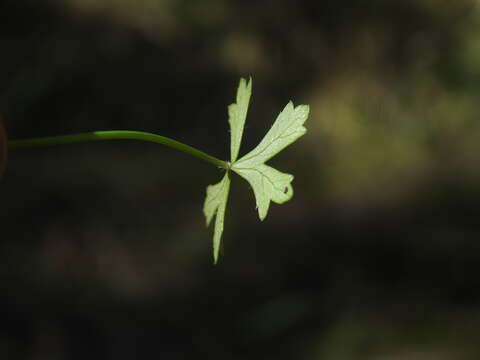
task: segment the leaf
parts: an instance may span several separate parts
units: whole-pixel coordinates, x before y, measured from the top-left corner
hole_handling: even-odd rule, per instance
[[[292,102],[290,101],[279,115],[271,128],[259,144],[251,151],[240,159],[234,163],[240,167],[251,167],[257,164],[264,163],[300,137],[305,134],[306,129],[303,125],[308,117],[309,109],[309,105],[302,105],[294,107]]]
[[[271,201],[281,204],[292,198],[293,190],[291,183],[294,177],[290,174],[283,173],[265,164],[270,159],[305,133],[306,129],[303,125],[309,114],[309,105],[302,105],[295,107],[292,102],[288,103],[279,115],[271,128],[257,147],[241,158],[237,160],[240,147],[251,94],[252,82],[251,77],[248,82],[244,79],[240,79],[236,97],[236,103],[229,105],[228,110],[231,135],[231,163],[226,166],[226,173],[219,183],[207,186],[207,194],[203,210],[208,225],[216,214],[213,245],[214,262],[217,263],[223,230],[225,213],[230,185],[229,173],[232,170],[249,182],[253,189],[260,219],[262,220],[266,217]]]
[[[283,173],[271,167],[264,164],[260,164],[250,168],[244,168],[232,167],[232,170],[249,182],[253,189],[260,220],[264,220],[268,212],[270,201],[271,200],[279,204],[281,204],[291,199],[293,195],[293,190],[291,183],[294,177],[290,174]]]
[[[251,94],[252,82],[251,77],[248,82],[244,79],[240,79],[236,99],[236,103],[229,105],[228,110],[231,138],[231,142],[230,146],[231,150],[231,163],[235,162],[238,156],[242,138],[246,116],[247,114]]]
[[[209,225],[214,215],[216,215],[214,230],[213,251],[214,263],[217,263],[222,235],[224,227],[224,219],[230,185],[229,173],[227,171],[222,179],[218,184],[208,186],[206,192],[207,193],[203,209],[203,211],[206,217],[206,224]]]
[[[228,171],[220,182],[214,185],[207,186],[207,194],[203,209],[204,214],[206,218],[207,226],[209,225],[215,213],[216,217],[214,228],[213,251],[214,263],[217,263],[221,244],[221,238],[224,227],[224,219],[230,184],[229,172]],[[232,164],[237,159],[240,147],[245,122],[251,95],[252,82],[251,77],[247,83],[246,79],[241,78],[237,89],[236,102],[228,106],[228,110],[231,138],[230,151],[231,149],[231,160]]]
[[[232,165],[231,169],[248,181],[252,187],[254,192],[260,220],[264,220],[268,212],[270,200],[280,204],[289,200],[293,195],[293,189],[290,182],[294,179],[293,175],[283,173],[275,169],[264,164],[264,162],[270,159],[301,136],[305,134],[306,129],[303,125],[309,114],[309,109],[308,105],[302,105],[294,107],[292,102],[289,102],[277,118],[271,129],[267,133],[259,145]]]

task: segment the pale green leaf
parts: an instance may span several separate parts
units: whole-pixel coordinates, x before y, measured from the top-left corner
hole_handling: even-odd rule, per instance
[[[209,225],[214,215],[216,214],[214,229],[213,251],[214,263],[217,263],[218,259],[222,235],[224,227],[224,220],[230,185],[229,173],[226,172],[222,180],[218,183],[214,185],[209,185],[206,192],[207,192],[203,210],[206,220],[207,226]]]
[[[289,102],[278,116],[275,122],[263,139],[254,149],[234,163],[240,167],[244,168],[254,166],[265,162],[306,133],[306,129],[303,125],[308,118],[309,110],[309,105],[301,105],[294,107],[292,102]]]
[[[254,192],[257,207],[260,219],[263,220],[266,216],[269,208],[270,200],[275,202],[281,204],[291,199],[293,195],[293,190],[291,183],[294,177],[290,174],[283,173],[271,167],[264,164],[260,164],[250,168],[241,168],[236,166],[235,163],[234,171],[249,182]]]
[[[262,220],[266,217],[269,208],[270,200],[280,204],[289,200],[293,195],[293,189],[290,182],[293,180],[293,175],[283,173],[263,163],[274,156],[305,133],[306,129],[302,126],[308,117],[309,111],[308,105],[302,105],[295,107],[290,101],[279,115],[271,128],[257,147],[234,163],[230,168],[249,182],[253,189],[260,219]]]
[[[245,121],[251,96],[252,82],[251,77],[247,83],[246,79],[241,78],[238,86],[236,98],[236,103],[229,105],[228,110],[231,138],[230,148],[231,150],[231,163],[235,162],[237,159],[241,143]]]
[[[213,245],[213,254],[215,264],[218,259],[224,225],[225,210],[227,205],[230,183],[229,172],[232,170],[248,181],[253,189],[260,219],[264,219],[268,212],[270,201],[281,204],[292,198],[293,190],[291,183],[294,177],[290,174],[283,173],[265,164],[265,162],[274,156],[305,133],[306,129],[303,125],[309,115],[309,108],[306,104],[295,107],[290,101],[278,116],[272,127],[258,146],[237,161],[251,94],[252,80],[241,79],[237,90],[236,103],[231,104],[228,108],[229,120],[231,135],[231,161],[223,178],[218,184],[207,186],[207,194],[203,209],[208,226],[216,214]]]

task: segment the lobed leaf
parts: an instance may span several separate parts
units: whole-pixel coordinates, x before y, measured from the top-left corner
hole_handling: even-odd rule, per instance
[[[251,151],[236,162],[237,166],[245,168],[254,166],[257,164],[264,163],[306,133],[306,129],[303,125],[309,114],[309,105],[301,105],[294,107],[292,102],[290,101],[278,116],[274,124],[259,144]]]
[[[260,220],[264,220],[268,212],[270,201],[281,204],[291,199],[293,195],[293,190],[291,183],[294,177],[290,174],[283,173],[265,164],[260,164],[251,168],[241,168],[236,166],[232,169],[238,174],[246,180],[247,180],[253,189]]]
[[[208,225],[216,214],[213,245],[214,263],[218,261],[219,252],[224,225],[224,219],[230,185],[229,171],[234,171],[248,182],[253,190],[260,219],[264,220],[268,212],[271,201],[280,204],[290,200],[293,195],[293,189],[291,183],[294,179],[293,175],[280,172],[264,163],[306,133],[306,129],[303,125],[309,114],[309,105],[300,105],[296,107],[290,101],[280,113],[271,128],[259,144],[249,153],[237,160],[243,134],[244,126],[251,95],[252,81],[250,77],[249,81],[241,78],[237,90],[236,103],[231,104],[228,108],[229,120],[231,135],[231,162],[222,180],[218,184],[207,186],[207,194],[203,210]]]
[[[235,162],[238,156],[239,151],[243,134],[244,127],[250,99],[252,86],[252,81],[251,77],[247,83],[246,79],[241,78],[238,86],[236,98],[236,103],[229,105],[228,110],[231,138],[230,148],[231,150],[231,163]]]
[[[264,220],[268,212],[270,200],[280,204],[289,200],[293,195],[293,189],[290,182],[293,180],[293,175],[283,173],[275,169],[264,164],[264,162],[270,159],[287,146],[292,143],[305,133],[306,129],[303,125],[308,117],[309,111],[308,105],[301,105],[294,107],[292,102],[289,102],[278,116],[272,127],[267,133],[258,146],[237,161],[232,166],[232,170],[248,181],[253,189],[260,220]]]
[[[206,218],[206,224],[209,225],[214,215],[216,214],[214,229],[213,251],[214,263],[217,263],[218,259],[222,235],[224,227],[224,220],[230,185],[229,173],[227,171],[220,182],[216,184],[207,186],[205,203],[204,204],[203,211]]]

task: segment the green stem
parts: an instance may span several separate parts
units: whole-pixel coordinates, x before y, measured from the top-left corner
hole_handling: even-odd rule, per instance
[[[227,169],[228,163],[205,153],[188,145],[169,138],[151,133],[135,131],[115,130],[110,131],[99,131],[77,134],[19,140],[9,140],[8,145],[9,149],[38,147],[83,142],[110,140],[129,139],[158,143],[181,151],[211,163],[222,168]]]

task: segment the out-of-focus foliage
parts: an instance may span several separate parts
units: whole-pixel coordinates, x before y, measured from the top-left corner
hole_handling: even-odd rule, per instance
[[[477,210],[480,203],[479,131],[480,13],[478,1],[360,1],[209,1],[5,0],[0,3],[0,110],[11,139],[114,128],[152,131],[176,138],[225,159],[228,146],[226,105],[231,102],[232,86],[240,76],[253,75],[256,88],[243,147],[254,148],[279,110],[289,100],[310,105],[309,132],[297,145],[272,163],[295,173],[295,198],[286,206],[272,208],[273,215],[259,227],[250,189],[233,178],[225,262],[213,269],[209,260],[210,236],[199,213],[204,198],[197,185],[213,183],[220,174],[210,166],[154,145],[126,143],[95,144],[9,153],[9,167],[0,184],[0,316],[0,358],[115,359],[148,358],[291,359],[477,359],[480,355],[476,337],[480,328],[479,224]]]
[[[3,123],[2,119],[0,117],[0,177],[2,176],[6,166],[7,160],[7,151],[8,153],[7,144],[7,137]]]

